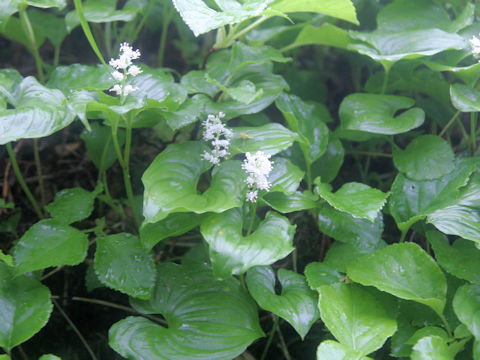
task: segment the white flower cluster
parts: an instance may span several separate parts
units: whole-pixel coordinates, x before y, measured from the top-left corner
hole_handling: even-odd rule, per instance
[[[221,158],[224,158],[229,155],[228,148],[230,143],[230,139],[233,135],[232,131],[223,124],[221,119],[225,117],[225,113],[221,112],[216,116],[210,114],[204,122],[204,128],[203,137],[205,141],[210,141],[213,148],[210,152],[204,151],[201,157],[215,165],[219,164]]]
[[[270,155],[265,155],[262,151],[258,151],[252,155],[251,153],[247,152],[242,168],[248,173],[248,177],[246,181],[249,187],[249,190],[246,195],[246,200],[252,202],[256,202],[258,195],[258,190],[269,190],[271,185],[268,181],[268,176],[273,168],[273,162],[270,161]]]
[[[469,40],[473,55],[477,56],[478,55],[480,54],[480,39],[475,36],[474,36]]]
[[[113,86],[109,91],[115,92],[117,96],[118,95],[126,96],[130,93],[138,89],[138,87],[134,87],[131,85],[125,85],[125,81],[128,75],[135,76],[141,73],[143,71],[137,66],[132,64],[132,60],[138,59],[141,55],[138,49],[134,50],[128,43],[124,42],[120,46],[120,54],[118,59],[112,59],[109,61],[109,65],[116,69],[112,73],[113,77],[118,83]]]

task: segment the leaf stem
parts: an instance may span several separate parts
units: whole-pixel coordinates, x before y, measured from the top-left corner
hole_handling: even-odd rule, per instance
[[[445,126],[439,134],[438,136],[442,137],[450,126],[453,124],[456,119],[460,114],[461,112],[458,110],[452,117]]]
[[[449,325],[445,317],[442,313],[438,313],[439,316],[443,323],[445,327],[445,329],[451,338],[453,338],[453,334]]]
[[[476,126],[477,122],[478,114],[477,112],[471,112],[470,115],[470,134],[472,149],[472,154],[474,154],[476,149]]]
[[[404,230],[401,230],[401,236],[399,242],[399,243],[403,243],[405,239],[408,232],[409,228],[408,228]]]
[[[230,33],[218,43],[214,44],[214,49],[218,50],[221,49],[226,48],[232,45],[235,41],[236,40],[244,35],[265,21],[270,18],[270,16],[264,15],[263,15],[255,21],[238,32],[234,31],[239,27],[234,27]]]
[[[46,198],[42,171],[40,157],[39,153],[38,140],[37,138],[34,138],[34,158],[36,166],[38,180],[39,188],[40,188],[41,204],[42,208],[46,203]]]
[[[30,191],[26,183],[18,165],[11,143],[10,142],[6,144],[7,151],[13,168],[16,175],[17,179],[26,195],[32,205],[35,212],[40,219],[42,219],[43,215],[38,204],[33,195]]]
[[[97,359],[94,353],[89,345],[83,336],[75,325],[72,321],[60,306],[57,301],[53,298],[51,298],[52,301],[55,306],[68,323],[72,328],[79,338],[85,347],[90,356],[93,360],[97,360]]]
[[[252,231],[255,218],[257,206],[257,202],[254,202],[251,207],[250,210],[250,219],[248,228],[247,232],[247,236],[249,236],[250,235]]]
[[[381,91],[382,96],[386,92],[389,78],[390,68],[389,66],[384,66],[384,74],[382,86]]]
[[[377,157],[381,157],[392,158],[392,154],[388,154],[376,152],[364,151],[352,151],[347,153],[347,154],[356,155],[361,155]]]
[[[159,48],[157,59],[157,66],[162,68],[163,64],[164,56],[166,45],[167,40],[168,28],[170,24],[173,13],[173,6],[168,7],[167,2],[168,1],[164,1],[163,7],[162,32],[161,32]]]
[[[267,338],[267,343],[261,356],[260,360],[265,360],[265,359],[267,355],[273,339],[277,328],[279,323],[279,317],[273,314],[272,315],[274,318],[275,319],[272,327],[270,331],[268,339]]]

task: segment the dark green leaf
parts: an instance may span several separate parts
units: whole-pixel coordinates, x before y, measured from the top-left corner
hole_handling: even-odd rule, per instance
[[[118,234],[97,238],[97,246],[94,263],[96,273],[99,279],[104,285],[127,294],[127,295],[141,299],[150,299],[155,282],[155,266],[152,252],[148,252],[138,238],[127,233]]]
[[[247,236],[243,236],[242,231],[243,218],[241,208],[236,208],[208,217],[201,225],[201,233],[209,245],[210,256],[215,276],[221,278],[227,278],[233,275],[242,274],[251,267],[259,265],[269,265],[285,257],[294,250],[292,244],[295,226],[290,225],[288,219],[274,212],[268,212],[264,219],[253,233]]]
[[[372,358],[361,356],[360,352],[353,350],[349,347],[335,341],[331,340],[325,340],[317,347],[316,360],[350,360],[354,359],[359,360],[368,360]]]
[[[331,266],[324,262],[311,262],[305,269],[305,276],[310,287],[315,290],[321,286],[326,285],[337,283],[341,280],[341,275],[339,271]]]
[[[270,267],[256,267],[248,270],[246,279],[249,292],[262,309],[269,311],[284,319],[290,323],[301,337],[303,339],[314,322],[318,319],[319,315],[317,305],[318,297],[317,293],[311,290],[308,286],[303,276],[292,271],[284,269],[279,269],[277,276],[282,289],[281,294],[277,295],[275,292],[275,275],[273,271]]]
[[[248,80],[242,80],[239,84],[233,87],[227,88],[227,94],[233,99],[247,105],[254,101],[256,99],[262,96],[263,92],[263,89],[256,89],[255,84]]]
[[[232,359],[243,352],[252,341],[264,335],[258,323],[257,308],[236,279],[221,281],[213,280],[211,271],[196,263],[189,266],[170,263],[161,263],[158,267],[158,277],[152,298],[148,301],[131,300],[132,305],[140,312],[162,314],[168,324],[167,328],[140,317],[129,317],[113,325],[109,332],[109,342],[111,347],[121,355],[128,358],[186,360]]]
[[[320,158],[311,165],[312,179],[314,179],[317,177],[321,177],[322,181],[326,183],[329,183],[335,179],[343,163],[344,157],[345,152],[341,142],[333,133],[329,133],[329,141],[326,150]]]
[[[47,219],[39,222],[30,227],[14,247],[13,252],[14,260],[17,274],[21,274],[32,271],[39,270],[52,266],[69,265],[76,265],[82,262],[85,258],[87,254],[88,242],[88,235],[76,229],[52,219]]]
[[[275,10],[285,13],[296,12],[312,12],[319,13],[344,20],[355,24],[359,24],[356,15],[356,11],[353,3],[349,0],[324,0],[320,2],[307,0],[279,0],[274,2],[270,7]]]
[[[453,308],[459,320],[466,325],[469,331],[474,335],[476,339],[480,339],[480,303],[478,300],[480,296],[480,286],[477,284],[468,284],[458,288],[453,300]]]
[[[278,191],[287,194],[294,194],[298,188],[302,179],[303,179],[304,172],[302,171],[286,158],[277,157],[273,159],[273,168],[268,178],[269,181],[272,185],[269,191],[272,192]]]
[[[349,348],[358,352],[362,355],[366,355],[381,347],[387,339],[394,334],[397,329],[396,321],[388,316],[381,304],[367,291],[356,285],[340,283],[322,286],[317,289],[319,293],[319,306],[321,318],[327,327],[339,342]]]
[[[455,156],[450,146],[446,141],[439,137],[434,135],[425,135],[415,138],[404,151],[395,147],[393,151],[393,160],[396,167],[408,177],[414,180],[430,180],[435,179],[450,172],[454,169],[454,164]]]
[[[63,18],[49,12],[41,11],[34,9],[28,10],[28,16],[32,24],[42,29],[45,36],[50,39],[53,45],[59,47],[67,35],[66,25]]]
[[[213,170],[210,187],[200,195],[197,189],[197,184],[201,174],[210,168],[212,164],[201,158],[203,151],[208,150],[207,146],[198,142],[187,142],[168,146],[163,152],[159,154],[143,174],[142,180],[145,186],[144,207],[143,213],[146,223],[154,223],[167,217],[170,213],[179,212],[193,212],[197,213],[214,212],[220,212],[242,205],[246,186],[245,180],[246,174],[241,168],[240,162],[235,160],[223,162]]]
[[[380,290],[385,291],[400,298],[415,301],[427,305],[441,315],[445,306],[447,286],[445,276],[433,259],[415,243],[403,243],[391,245],[374,253],[362,256],[348,266],[346,275],[354,281],[366,286],[374,286]]]
[[[206,104],[212,102],[209,98],[201,94],[199,94],[187,99],[176,111],[172,112],[162,112],[161,115],[166,121],[169,127],[174,131],[175,131],[192,123],[196,122],[199,118],[204,116],[204,109]]]
[[[432,359],[439,360],[453,360],[454,356],[449,349],[447,343],[447,339],[438,336],[432,335],[423,338],[418,341],[415,345],[412,350],[411,357],[412,360],[428,360]]]
[[[450,88],[450,93],[452,102],[455,108],[463,112],[476,112],[480,111],[480,91],[474,88],[461,84],[452,84]]]
[[[317,197],[311,193],[306,191],[302,193],[298,191],[292,194],[286,194],[282,192],[270,192],[262,196],[262,201],[276,210],[282,213],[288,213],[296,211],[306,210],[315,208],[318,206]]]
[[[388,245],[382,239],[377,243],[370,243],[366,242],[356,243],[343,243],[335,241],[329,248],[324,260],[324,263],[333,268],[341,272],[346,273],[348,265],[362,255],[369,254],[384,248]]]
[[[69,95],[74,90],[105,90],[110,88],[114,85],[115,81],[107,69],[103,65],[94,66],[75,64],[65,66],[59,66],[54,69],[47,84],[48,87],[61,90],[65,95]]]
[[[289,49],[301,46],[310,45],[319,45],[332,46],[346,49],[347,47],[352,41],[347,31],[329,23],[325,23],[318,27],[313,26],[308,24],[304,26],[297,36],[294,42],[288,46]]]
[[[8,353],[14,347],[22,343],[30,338],[39,331],[48,321],[52,308],[52,304],[50,300],[51,295],[49,289],[36,280],[23,275],[16,277],[0,278],[0,307],[2,310],[0,313],[0,347],[3,347]],[[0,268],[7,265],[0,264]]]

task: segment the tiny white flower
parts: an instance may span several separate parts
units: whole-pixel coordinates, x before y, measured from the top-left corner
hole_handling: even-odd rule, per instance
[[[470,46],[471,46],[473,55],[479,55],[480,53],[480,39],[475,36],[474,36],[469,40]]]
[[[126,96],[130,93],[134,91],[138,90],[138,87],[134,87],[131,85],[125,85],[124,92],[124,96]]]
[[[114,88],[109,89],[109,91],[114,92],[116,92],[116,95],[121,95],[122,91],[122,87],[118,84],[116,84],[112,87]]]
[[[221,111],[217,116],[210,114],[204,122],[203,125],[204,126],[203,139],[207,141],[211,140],[211,144],[213,148],[212,153],[205,152],[202,156],[204,159],[209,161],[213,164],[216,165],[220,163],[220,158],[224,158],[230,155],[228,148],[230,144],[229,138],[231,138],[233,134],[231,130],[226,128],[225,124],[220,120],[226,115]]]
[[[113,78],[118,82],[121,82],[123,80],[124,76],[125,75],[120,72],[116,70],[112,73]]]
[[[127,74],[129,75],[136,76],[144,71],[139,68],[139,67],[135,65],[131,65],[128,69]]]
[[[246,194],[246,200],[251,202],[255,202],[257,201],[258,191],[256,190],[252,191],[248,191]]]
[[[257,189],[260,190],[269,190],[272,184],[268,182],[268,176],[273,168],[273,162],[270,161],[270,155],[266,155],[261,151],[257,151],[254,155],[248,152],[245,154],[246,158],[243,163],[242,167],[248,174],[246,182],[249,187],[249,191],[247,193],[247,201],[256,201],[258,193]],[[252,192],[255,192],[255,196],[252,195]]]

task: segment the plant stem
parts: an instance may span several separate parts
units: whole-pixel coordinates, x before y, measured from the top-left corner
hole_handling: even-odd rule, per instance
[[[226,48],[232,45],[235,41],[236,40],[262,23],[266,20],[270,18],[270,16],[264,15],[258,19],[237,33],[238,32],[235,32],[236,27],[224,38],[218,43],[214,44],[214,49],[218,50],[221,49]]]
[[[54,298],[50,298],[55,306],[56,307],[67,322],[72,328],[79,338],[85,347],[90,356],[93,360],[97,360],[96,356],[95,355],[87,342],[83,336],[75,325],[68,316],[63,310],[58,303]]]
[[[279,317],[272,314],[272,315],[275,319],[268,338],[267,341],[267,343],[261,356],[260,360],[265,360],[266,356],[267,355],[273,339],[277,328],[279,323]]]
[[[476,149],[476,126],[478,114],[477,112],[471,112],[470,115],[470,135],[472,146],[472,154],[474,154]]]
[[[286,360],[291,360],[291,357],[288,351],[288,348],[286,344],[282,333],[280,327],[278,327],[277,330],[279,336],[281,348],[284,356]]]
[[[453,334],[449,325],[446,319],[443,314],[439,313],[438,314],[443,323],[445,327],[445,329],[451,338],[453,338]]]
[[[347,153],[347,154],[356,155],[361,155],[377,157],[381,157],[392,158],[392,154],[388,154],[376,152],[364,151],[352,151]]]
[[[157,67],[163,67],[163,62],[166,45],[167,39],[168,29],[173,13],[173,6],[168,7],[167,2],[168,1],[164,1],[163,6],[162,32],[161,33],[159,48],[157,60]]]
[[[385,95],[385,93],[387,89],[388,81],[389,77],[390,67],[384,66],[384,76],[381,91],[382,96],[384,93]]]
[[[247,232],[247,236],[249,236],[251,233],[253,226],[255,218],[257,206],[257,202],[255,202],[252,204],[251,211],[251,215]]]
[[[35,212],[40,219],[42,219],[43,215],[38,204],[33,195],[30,191],[24,179],[19,167],[14,153],[10,142],[6,144],[7,151],[13,168],[16,175],[17,179],[26,195],[32,205]]]
[[[399,243],[403,243],[407,234],[409,229],[405,229],[407,230],[401,231],[401,236],[399,242]]]
[[[34,157],[36,166],[38,181],[39,186],[40,190],[41,200],[41,204],[42,208],[44,206],[46,202],[46,198],[44,186],[43,177],[41,166],[40,156],[39,155],[38,140],[36,137],[34,140]]]
[[[450,126],[452,125],[461,112],[459,111],[457,111],[448,122],[439,134],[438,136],[442,137]]]

